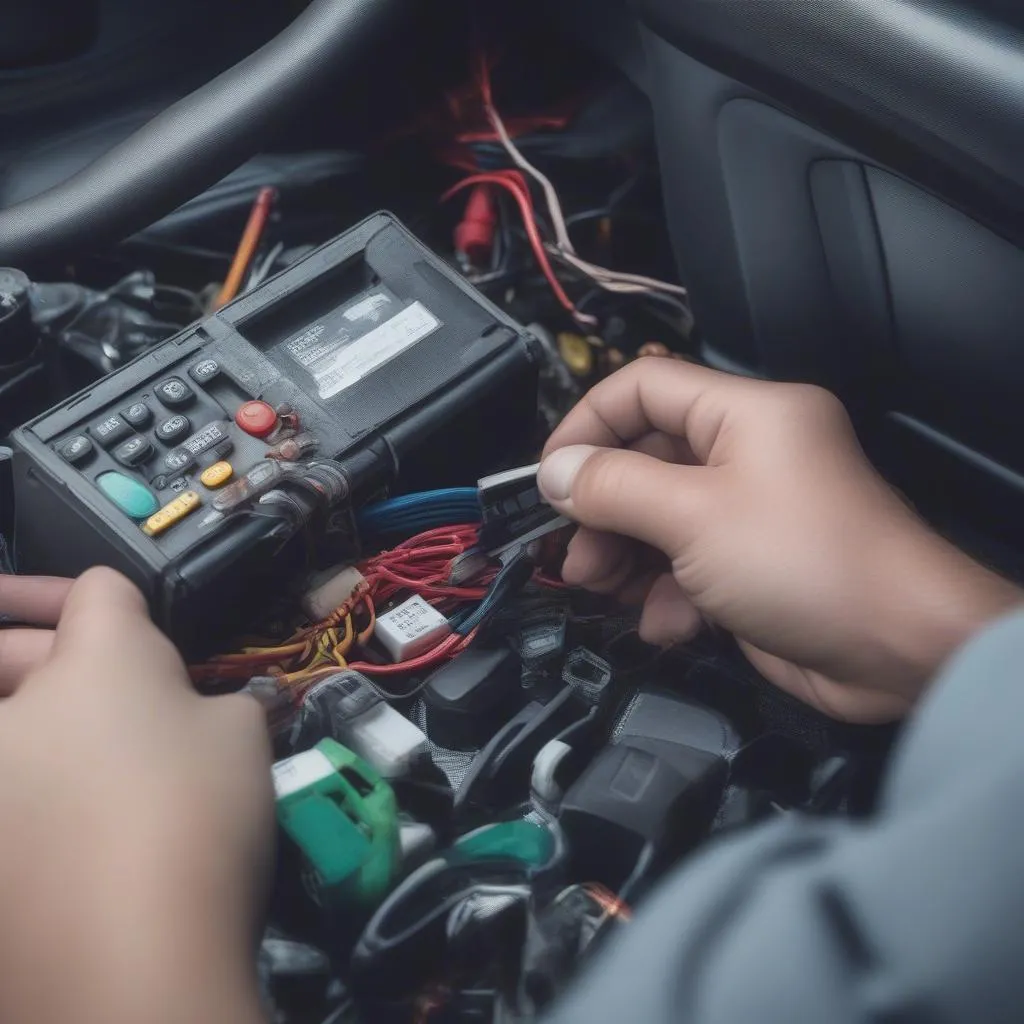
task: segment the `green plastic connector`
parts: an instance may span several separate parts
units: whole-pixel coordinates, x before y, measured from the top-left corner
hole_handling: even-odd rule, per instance
[[[315,748],[274,765],[277,817],[281,828],[301,852],[307,865],[307,888],[321,906],[371,908],[381,901],[393,884],[398,870],[400,850],[397,804],[393,790],[371,766],[345,747],[330,739],[321,741]]]
[[[524,819],[486,826],[464,836],[455,843],[452,851],[455,858],[464,860],[507,858],[518,860],[533,868],[542,868],[551,861],[556,851],[555,839],[550,831]]]

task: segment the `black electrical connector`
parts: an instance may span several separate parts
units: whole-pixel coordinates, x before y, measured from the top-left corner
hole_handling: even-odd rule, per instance
[[[434,743],[451,750],[479,750],[525,702],[525,693],[521,685],[522,663],[517,653],[509,648],[481,648],[474,645],[460,656],[438,670],[432,675],[423,691],[423,697],[427,710],[427,729]]]

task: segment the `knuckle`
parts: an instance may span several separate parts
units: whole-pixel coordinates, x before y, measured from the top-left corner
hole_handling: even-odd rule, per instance
[[[665,367],[656,365],[665,361],[658,359],[646,359],[636,359],[628,363],[596,386],[594,390],[609,391],[621,388],[624,384],[630,387],[639,386],[641,382],[654,378]]]
[[[107,566],[95,566],[85,571],[79,578],[78,582],[79,586],[91,590],[123,594],[131,593],[141,595],[137,588],[122,574]]]
[[[845,408],[839,398],[832,392],[817,385],[800,383],[781,385],[780,396],[788,409],[797,414],[820,419],[827,419],[835,421],[846,420]]]

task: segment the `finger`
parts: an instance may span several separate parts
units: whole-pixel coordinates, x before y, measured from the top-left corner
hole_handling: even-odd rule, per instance
[[[580,527],[570,543],[562,570],[563,579],[570,584],[603,594],[617,593],[623,604],[642,606],[651,585],[665,567],[651,568],[653,550],[625,537]],[[666,462],[693,461],[686,442],[655,431],[631,444],[629,449]]]
[[[52,653],[55,637],[54,633],[48,630],[10,629],[0,631],[0,697],[10,696],[16,691],[25,677],[46,662]]]
[[[538,484],[546,500],[560,512],[584,526],[600,531],[616,533],[651,545],[671,558],[677,557],[692,538],[711,486],[713,469],[673,465],[637,452],[578,445],[556,450],[543,461],[538,476]]]
[[[107,677],[134,681],[137,686],[154,679],[179,678],[184,686],[188,685],[187,672],[171,642],[152,624],[146,602],[140,591],[122,575],[108,568],[98,567],[88,571],[77,580],[68,595],[57,631],[55,656],[69,656],[85,664],[105,664]]]
[[[545,448],[546,455],[560,448],[584,444],[602,447],[622,447],[655,431],[686,439],[700,461],[707,461],[729,407],[735,407],[737,396],[749,393],[752,384],[744,379],[694,365],[660,360],[638,360],[594,387],[556,429]]]
[[[687,465],[696,465],[700,463],[685,438],[675,437],[663,432],[657,431],[645,435],[629,445],[629,449],[666,462]]]
[[[64,603],[73,584],[72,580],[53,577],[38,577],[2,575],[0,579],[0,615],[16,621],[38,625],[53,626],[58,622]]]
[[[570,541],[562,570],[562,579],[571,585],[582,587],[596,593],[609,594],[616,592],[633,573],[635,566],[636,543],[615,534],[604,533],[581,527]]]
[[[651,645],[666,647],[692,639],[699,631],[702,625],[701,615],[691,600],[681,589],[671,573],[663,573],[654,583],[647,596],[639,626],[639,632],[642,639]]]
[[[638,570],[619,590],[616,595],[619,602],[626,607],[635,608],[643,608],[653,587],[664,573],[663,569]]]
[[[873,725],[889,723],[904,718],[911,708],[910,702],[902,697],[882,691],[847,685],[831,680],[819,673],[803,668],[740,640],[739,645],[750,662],[763,676],[780,689],[833,719],[854,724]]]

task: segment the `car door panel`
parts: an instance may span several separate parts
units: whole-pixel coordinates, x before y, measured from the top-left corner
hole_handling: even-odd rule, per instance
[[[1024,121],[1024,6],[999,0],[684,0],[630,0],[635,11],[662,36],[711,67],[721,68],[865,152],[885,153],[886,162],[918,182],[996,220],[999,227],[1024,238],[1024,168],[1021,126]]]
[[[867,0],[666,2],[630,0],[649,22],[642,30],[670,230],[683,277],[690,288],[707,360],[713,365],[768,377],[817,381],[838,391],[859,420],[863,434],[903,488],[939,520],[965,520],[970,527],[1024,546],[1024,495],[1022,314],[1024,310],[1024,115],[1024,105],[1024,39],[1010,21],[1004,39],[992,41],[991,24],[941,4],[952,26],[942,48],[927,32],[914,50],[907,20],[882,54],[881,26],[891,25]],[[947,51],[969,29],[980,35],[957,59]],[[1020,41],[1020,75],[1013,80],[1011,47]],[[921,14],[926,5],[900,2],[893,9]]]

